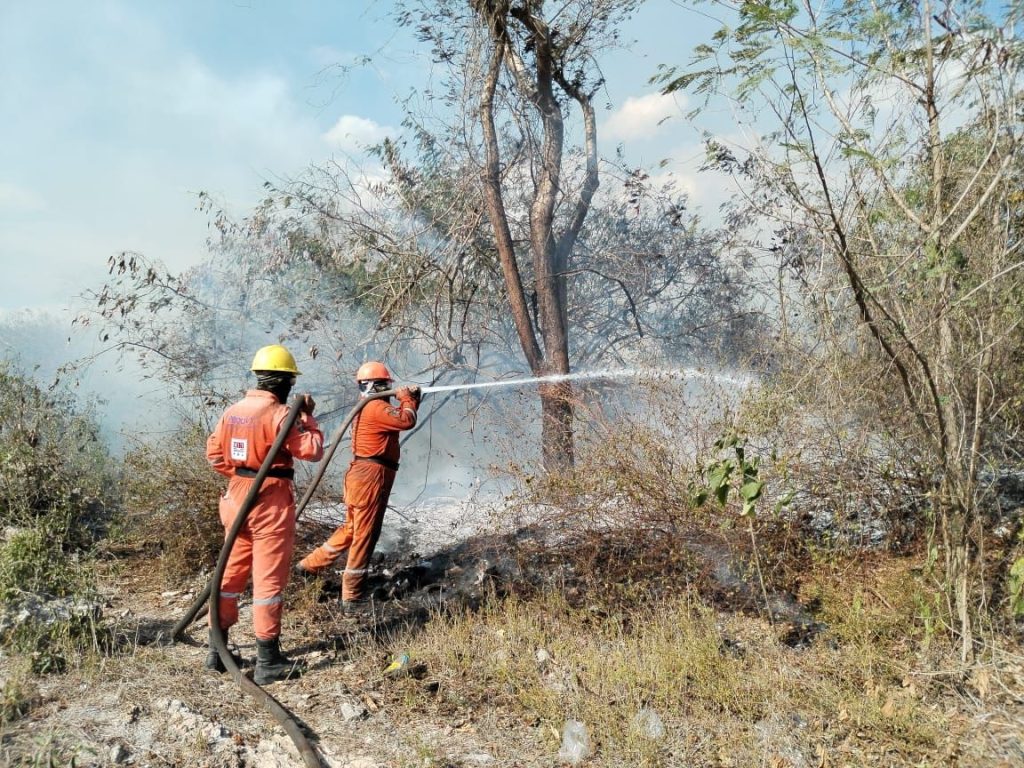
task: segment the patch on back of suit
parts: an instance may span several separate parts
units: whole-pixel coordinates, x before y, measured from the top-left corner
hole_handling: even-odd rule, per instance
[[[245,461],[247,458],[247,440],[243,438],[232,438],[230,445],[230,456],[232,460]]]

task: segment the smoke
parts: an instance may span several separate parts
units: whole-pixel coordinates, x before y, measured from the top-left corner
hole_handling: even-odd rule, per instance
[[[90,408],[97,417],[102,438],[114,455],[121,455],[127,446],[129,435],[171,429],[178,416],[166,407],[168,392],[166,386],[147,378],[139,365],[131,359],[119,361],[102,353],[105,347],[90,330],[72,326],[70,319],[49,310],[20,310],[0,316],[0,357],[14,365],[44,389],[62,384],[74,391],[82,407]],[[69,362],[91,360],[90,364],[73,371],[67,369]]]

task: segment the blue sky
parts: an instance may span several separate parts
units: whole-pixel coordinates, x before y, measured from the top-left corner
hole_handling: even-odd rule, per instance
[[[425,50],[393,27],[384,2],[309,0],[290,1],[94,0],[90,2],[7,0],[0,8],[0,196],[0,262],[5,267],[0,315],[28,308],[62,314],[80,292],[103,282],[107,257],[122,250],[137,250],[178,270],[202,260],[208,230],[206,216],[195,209],[199,190],[209,192],[239,215],[260,197],[262,181],[296,174],[309,164],[396,131],[402,115],[395,101],[423,84],[430,63]],[[652,163],[673,156],[695,201],[713,205],[717,198],[692,172],[701,151],[695,130],[682,120],[684,97],[661,98],[647,82],[659,63],[685,62],[691,48],[713,25],[669,0],[648,3],[626,33],[637,42],[604,63],[611,109],[600,117],[604,152],[623,142],[632,161]],[[372,53],[375,63],[343,73],[340,67]]]

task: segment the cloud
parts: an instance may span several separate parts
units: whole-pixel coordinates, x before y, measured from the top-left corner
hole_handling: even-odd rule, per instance
[[[657,134],[667,119],[678,116],[686,105],[686,97],[680,94],[666,95],[655,93],[637,97],[628,97],[622,107],[612,113],[603,126],[603,134],[605,138],[622,140],[651,138]]]
[[[0,181],[0,213],[11,212],[23,214],[40,212],[46,208],[46,204],[42,197],[27,188],[14,184]]]
[[[709,169],[701,170],[706,161],[706,145],[702,142],[681,142],[672,147],[658,171],[651,174],[650,183],[655,186],[671,185],[675,190],[687,196],[689,210],[699,211],[704,221],[711,226],[721,225],[720,207],[740,191],[736,179],[718,171]],[[738,130],[720,132],[713,135],[714,140],[735,149],[742,157],[745,148],[750,148],[760,137]]]
[[[359,152],[395,134],[394,129],[380,125],[372,120],[354,115],[344,115],[337,120],[333,127],[323,134],[324,140],[332,147],[347,152]]]
[[[303,113],[295,97],[294,88],[285,78],[272,73],[257,71],[244,72],[228,77],[217,73],[205,62],[192,55],[186,55],[160,69],[138,74],[134,90],[141,95],[155,90],[164,95],[161,101],[150,101],[149,107],[154,129],[163,131],[170,126],[189,129],[191,135],[187,141],[175,140],[189,158],[216,155],[229,162],[240,161],[253,167],[273,166],[278,171],[287,172],[313,159],[318,145],[318,130],[313,118]],[[158,119],[166,119],[166,126],[155,125]]]

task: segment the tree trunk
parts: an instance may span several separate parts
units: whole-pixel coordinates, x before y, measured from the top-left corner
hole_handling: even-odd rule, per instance
[[[566,80],[554,50],[552,29],[527,7],[512,7],[502,4],[480,3],[475,8],[487,25],[493,46],[483,80],[479,110],[485,153],[482,175],[486,211],[496,235],[496,245],[506,284],[512,317],[526,360],[535,376],[570,373],[567,262],[598,185],[596,122],[589,96]],[[533,264],[535,316],[530,313],[502,189],[502,165],[495,116],[495,97],[503,67],[538,114],[542,125],[537,169],[529,212],[529,249]],[[587,153],[587,175],[565,231],[558,237],[555,231],[555,212],[565,193],[561,186],[565,127],[561,104],[555,94],[556,83],[579,105],[583,115]],[[567,383],[540,386],[542,429],[542,464],[547,472],[557,472],[574,464],[572,387]],[[509,37],[509,14],[525,27],[534,56],[534,68],[530,78]]]
[[[943,543],[945,554],[945,569],[946,589],[951,598],[951,607],[958,624],[957,630],[960,637],[960,649],[961,661],[966,664],[973,659],[973,635],[972,608],[970,594],[972,563],[969,544],[967,515],[961,510],[954,508],[945,508],[941,512]]]
[[[542,411],[542,460],[544,468],[550,473],[571,468],[574,463],[572,388],[568,381],[555,384],[546,384],[540,386],[540,395]]]

